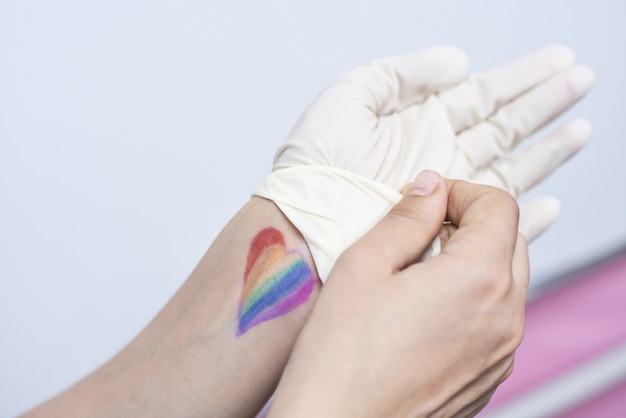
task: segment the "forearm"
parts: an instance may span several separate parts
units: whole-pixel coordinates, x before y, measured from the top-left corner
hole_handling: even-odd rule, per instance
[[[204,416],[237,417],[252,416],[260,409],[275,387],[297,336],[310,312],[319,289],[319,283],[306,244],[298,232],[272,202],[255,197],[240,210],[223,230],[187,280],[166,306],[140,335],[108,363],[71,388],[31,412],[32,416],[95,416]]]

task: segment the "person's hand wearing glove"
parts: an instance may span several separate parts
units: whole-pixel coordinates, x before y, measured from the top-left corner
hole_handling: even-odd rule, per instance
[[[496,388],[511,373],[514,353],[522,338],[529,270],[526,241],[518,232],[518,207],[511,195],[492,187],[442,179],[434,173],[426,172],[404,198],[376,225],[339,257],[296,344],[279,384],[269,417],[429,417],[472,416],[482,409]],[[443,245],[440,256],[414,263],[437,233],[444,217],[458,228]]]
[[[463,51],[449,47],[429,49],[403,56],[381,59],[346,73],[328,87],[302,116],[276,155],[273,171],[258,187],[254,194],[274,201],[305,238],[313,255],[320,278],[323,282],[339,254],[379,220],[401,197],[401,190],[422,169],[434,169],[446,177],[493,185],[509,191],[516,197],[541,180],[584,145],[591,133],[591,125],[585,120],[572,120],[528,149],[511,158],[507,155],[523,140],[564,112],[586,94],[593,83],[593,74],[588,68],[574,65],[574,55],[568,48],[553,45],[489,71],[466,77],[468,63]],[[521,231],[531,240],[553,222],[558,212],[558,203],[552,197],[530,202],[522,210]]]

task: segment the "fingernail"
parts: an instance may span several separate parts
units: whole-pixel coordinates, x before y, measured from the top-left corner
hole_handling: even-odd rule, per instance
[[[429,170],[425,170],[418,174],[408,191],[406,195],[426,196],[430,195],[435,189],[439,181],[439,176],[433,171]]]

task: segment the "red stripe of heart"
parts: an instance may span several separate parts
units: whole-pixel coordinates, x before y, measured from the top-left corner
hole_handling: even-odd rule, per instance
[[[275,228],[271,227],[267,227],[260,231],[255,237],[250,245],[244,277],[244,281],[247,281],[250,271],[264,250],[270,246],[278,244],[286,248],[286,243],[283,234]]]

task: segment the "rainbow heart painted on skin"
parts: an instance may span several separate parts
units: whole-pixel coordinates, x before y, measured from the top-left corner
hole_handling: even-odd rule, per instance
[[[239,303],[239,316],[237,336],[244,334],[251,328],[263,322],[288,313],[307,301],[317,281],[312,271],[299,252],[295,250],[287,251],[284,236],[280,231],[272,227],[268,227],[259,232],[251,243],[244,275],[244,282]]]

